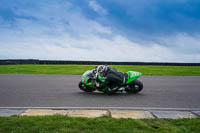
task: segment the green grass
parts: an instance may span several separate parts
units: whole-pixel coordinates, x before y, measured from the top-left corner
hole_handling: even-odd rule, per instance
[[[200,118],[186,119],[179,119],[175,120],[171,119],[143,119],[139,120],[129,119],[116,119],[108,117],[92,118],[80,118],[57,115],[53,116],[20,116],[4,117],[0,117],[0,133],[199,133],[200,129]]]
[[[63,74],[78,75],[83,74],[86,70],[93,69],[95,65],[0,65],[0,74]],[[131,70],[133,71],[137,71],[142,72],[143,75],[163,75],[170,76],[168,75],[177,76],[200,76],[200,66],[162,66],[142,65],[113,65],[110,67],[113,67],[122,72],[126,72]]]

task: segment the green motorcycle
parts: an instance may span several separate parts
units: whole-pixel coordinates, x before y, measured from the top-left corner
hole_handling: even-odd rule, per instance
[[[99,84],[105,82],[105,77],[102,77],[93,71],[91,70],[87,70],[82,76],[81,80],[79,84],[79,88],[83,91],[88,92],[92,92],[96,90],[103,92],[107,94],[110,94],[109,88],[113,85],[108,85],[105,87],[104,88],[100,87],[99,88]],[[118,92],[125,92],[123,91],[130,93],[136,93],[140,92],[143,88],[143,83],[137,79],[142,75],[140,72],[133,71],[129,71],[125,73],[125,82],[124,86],[122,86],[112,92],[112,94]]]

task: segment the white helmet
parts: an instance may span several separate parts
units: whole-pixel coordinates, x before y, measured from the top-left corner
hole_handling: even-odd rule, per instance
[[[97,68],[97,73],[101,75],[99,76],[104,76],[107,70],[108,66],[106,65],[99,65]]]

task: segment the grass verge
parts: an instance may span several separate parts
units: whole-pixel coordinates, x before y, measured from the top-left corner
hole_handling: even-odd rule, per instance
[[[157,133],[155,132],[164,133],[199,133],[200,129],[200,118],[186,119],[144,119],[139,120],[129,119],[116,119],[108,117],[92,118],[80,118],[57,115],[53,116],[18,116],[4,117],[0,117],[0,133],[112,133],[110,132],[117,133],[139,133],[143,132],[148,133]]]
[[[90,70],[94,68],[96,66],[94,65],[0,65],[0,74],[58,74],[75,75],[79,75],[83,74],[86,70]],[[113,67],[122,72],[132,71],[136,71],[140,72],[144,75],[152,75],[179,76],[200,76],[200,66],[162,66],[142,65],[111,65],[111,67]]]

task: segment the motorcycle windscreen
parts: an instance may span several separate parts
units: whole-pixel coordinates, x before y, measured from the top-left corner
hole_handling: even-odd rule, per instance
[[[92,83],[88,82],[88,79],[92,77],[93,75],[92,74],[92,70],[89,70],[85,72],[82,76],[82,83],[86,84],[87,86],[87,84],[90,85]]]

